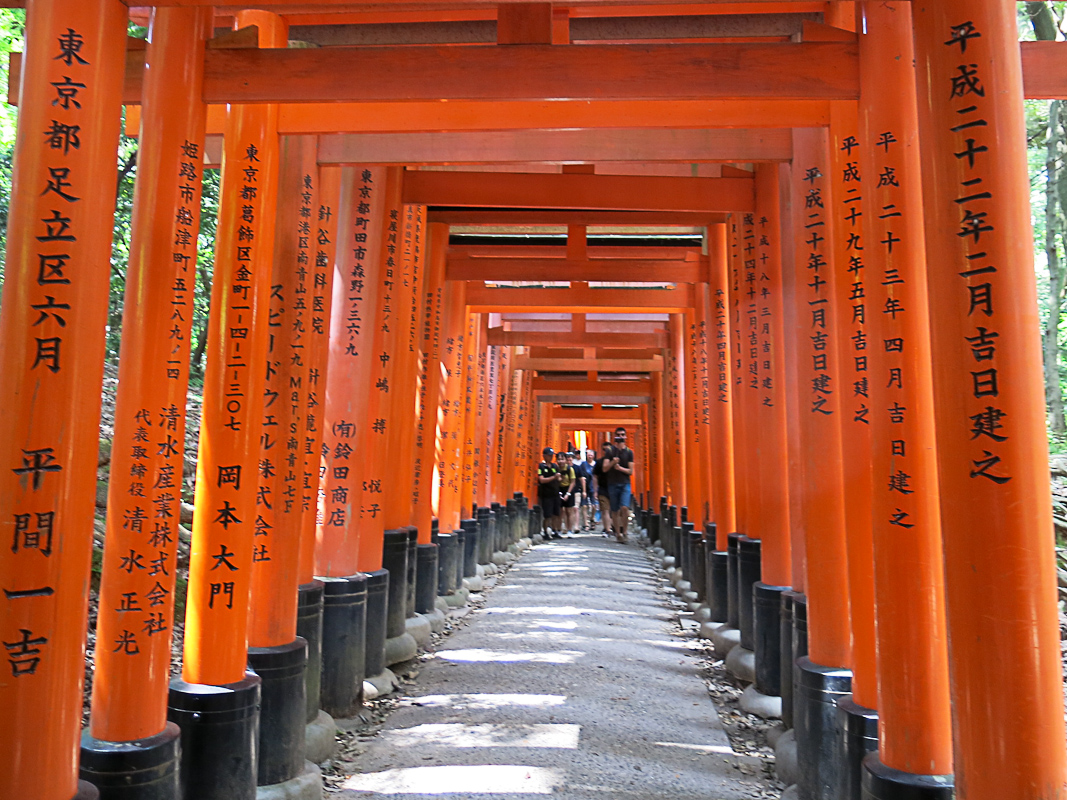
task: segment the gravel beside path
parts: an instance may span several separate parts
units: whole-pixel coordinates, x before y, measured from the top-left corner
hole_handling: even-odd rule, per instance
[[[742,774],[701,675],[701,653],[680,635],[643,550],[590,535],[540,545],[522,557],[468,619],[469,623],[440,645],[380,732],[353,764],[355,772],[332,797],[363,797],[370,793],[407,797],[462,797],[513,798],[544,793],[563,798],[650,798],[734,800],[760,794],[758,782]]]

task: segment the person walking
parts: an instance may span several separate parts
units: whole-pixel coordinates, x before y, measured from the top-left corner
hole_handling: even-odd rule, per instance
[[[538,464],[538,498],[543,512],[542,533],[547,538],[552,538],[553,530],[553,522],[558,527],[558,520],[560,512],[560,500],[559,487],[560,475],[553,461],[554,450],[550,447],[545,447],[542,454],[544,459]]]
[[[605,466],[613,528],[617,541],[625,543],[629,519],[629,514],[632,498],[631,477],[633,473],[634,453],[627,445],[626,429],[621,426],[615,429],[614,437],[613,456]]]
[[[576,530],[577,511],[576,506],[576,491],[578,487],[578,479],[573,464],[571,452],[560,452],[557,467],[560,471],[560,495],[562,511],[562,521],[560,529],[569,539]]]
[[[600,513],[600,522],[604,536],[608,535],[612,528],[612,518],[608,490],[608,481],[605,469],[611,462],[615,455],[613,446],[608,442],[604,442],[601,447],[600,457],[596,459],[594,467],[594,479],[597,485],[597,497]]]
[[[586,456],[584,460],[575,457],[575,469],[579,479],[581,493],[578,499],[579,525],[582,530],[592,530],[593,467],[595,460],[595,453],[591,450],[586,450]]]

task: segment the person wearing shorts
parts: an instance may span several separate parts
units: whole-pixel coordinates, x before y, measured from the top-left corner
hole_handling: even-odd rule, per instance
[[[538,464],[538,495],[543,514],[542,531],[546,537],[551,537],[552,531],[552,524],[558,520],[561,508],[560,503],[559,484],[560,476],[552,459],[554,451],[549,446],[543,449],[543,461]]]
[[[604,466],[608,484],[609,501],[612,517],[612,525],[617,541],[624,542],[629,521],[629,511],[632,500],[630,479],[633,471],[634,453],[626,444],[626,430],[620,426],[615,432],[614,437],[613,458]]]

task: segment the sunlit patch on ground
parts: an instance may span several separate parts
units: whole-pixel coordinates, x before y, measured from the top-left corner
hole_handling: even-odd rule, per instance
[[[352,776],[341,785],[343,789],[384,794],[419,794],[432,795],[455,794],[550,794],[563,784],[564,778],[561,770],[517,765],[455,765],[396,769]]]
[[[467,748],[506,747],[577,749],[579,741],[580,724],[498,724],[430,723],[403,729],[384,731],[382,735],[384,740],[397,747],[444,747]]]

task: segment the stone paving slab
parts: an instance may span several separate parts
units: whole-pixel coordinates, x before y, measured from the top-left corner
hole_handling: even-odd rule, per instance
[[[360,773],[345,781],[345,791],[332,797],[355,798],[377,793],[401,798],[476,798],[511,800],[544,793],[567,799],[648,798],[731,800],[752,796],[735,769],[731,747],[684,639],[671,634],[671,613],[656,590],[656,577],[641,549],[590,535],[541,544],[523,556],[488,595],[485,607],[474,611],[467,626],[450,637],[432,660],[426,662],[412,691],[357,762]]]

